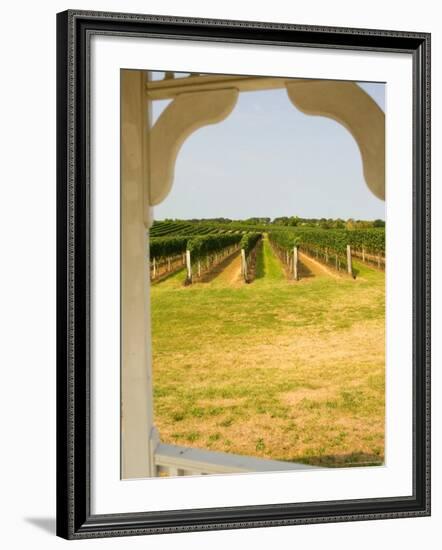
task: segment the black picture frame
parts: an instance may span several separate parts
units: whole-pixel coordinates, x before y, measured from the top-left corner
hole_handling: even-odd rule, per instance
[[[57,14],[57,535],[68,539],[166,533],[185,531],[224,529],[425,516],[430,515],[430,35],[426,33],[308,26],[254,22],[181,18],[164,16],[93,12],[70,10]],[[413,496],[326,502],[240,506],[236,507],[92,515],[90,509],[90,354],[89,224],[91,214],[89,206],[88,151],[89,144],[88,101],[89,39],[96,33],[110,35],[172,37],[176,39],[268,44],[287,47],[297,46],[405,53],[411,54],[413,59],[413,368]]]

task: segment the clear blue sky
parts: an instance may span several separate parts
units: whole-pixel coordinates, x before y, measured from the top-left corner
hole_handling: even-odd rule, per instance
[[[297,110],[289,100],[285,90],[242,92],[232,113],[223,122],[199,129],[186,140],[179,153],[175,168],[175,179],[171,194],[153,210],[155,219],[178,218],[182,219],[223,217],[241,219],[256,216],[266,217],[291,216],[326,218],[385,219],[385,203],[374,196],[365,184],[359,150],[350,133],[339,124],[325,117],[307,116]],[[385,85],[381,83],[364,83],[360,86],[385,110]],[[153,114],[155,120],[167,102],[154,102]]]

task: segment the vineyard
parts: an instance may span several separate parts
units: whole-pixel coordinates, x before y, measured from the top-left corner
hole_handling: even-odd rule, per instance
[[[221,261],[226,257],[237,251],[240,242],[242,238],[241,234],[227,234],[209,235],[203,236],[199,235],[190,239],[188,243],[186,254],[187,268],[187,283],[192,283],[194,279],[194,266],[197,266],[197,274],[199,278],[203,273],[208,272]]]
[[[240,233],[248,228],[232,225],[227,226],[220,224],[212,223],[195,223],[183,221],[170,222],[166,221],[162,222],[155,222],[150,230],[150,237],[162,237],[178,235],[194,236],[201,235],[207,235],[219,233],[231,233],[238,232]]]
[[[151,291],[153,354],[154,412],[162,440],[172,444],[332,467],[382,464],[384,455],[385,275],[385,232],[383,228],[331,229],[292,227],[265,224],[175,221],[156,222],[150,232]]]
[[[246,283],[252,282],[255,275],[258,247],[261,243],[262,238],[262,234],[257,232],[250,232],[243,235],[240,242],[241,256],[241,273],[243,278]]]
[[[163,441],[179,445],[328,466],[383,464],[384,446],[385,278],[383,270],[352,255],[356,279],[315,257],[315,250],[339,254],[344,261],[349,241],[354,250],[383,256],[383,232],[328,235],[282,228],[266,232],[214,233],[203,236],[185,236],[186,251],[181,240],[150,248],[158,255],[172,253],[179,259],[177,269],[152,287],[152,313],[155,416]],[[188,253],[192,256],[193,284],[188,285],[188,267],[181,258]],[[298,254],[298,278],[293,277],[293,250]]]
[[[256,260],[256,248],[264,232],[256,229],[263,227],[237,223],[224,224],[217,222],[208,223],[180,221],[155,222],[150,231],[151,280],[155,281],[186,267],[187,271],[186,285],[208,273],[227,257],[241,249],[241,270],[245,282],[251,282],[254,277],[253,273]],[[385,228],[353,229],[318,229],[276,226],[266,229],[270,241],[275,252],[285,266],[289,278],[299,281],[300,275],[299,259],[301,254],[314,259],[335,270],[355,277],[358,270],[353,268],[353,258],[380,269],[385,269]]]

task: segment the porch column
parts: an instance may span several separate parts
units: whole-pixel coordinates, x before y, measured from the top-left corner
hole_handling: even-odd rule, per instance
[[[121,366],[122,370],[121,387],[121,472],[122,478],[150,477],[156,474],[153,459],[157,438],[153,423],[152,372],[150,310],[150,278],[147,231],[152,219],[148,199],[148,169],[147,162],[150,121],[150,111],[145,91],[148,75],[146,71],[130,70],[121,70],[121,316]]]

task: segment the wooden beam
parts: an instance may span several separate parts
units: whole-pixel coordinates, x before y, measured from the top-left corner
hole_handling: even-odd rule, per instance
[[[291,81],[296,80],[278,77],[243,76],[236,75],[206,75],[202,76],[192,76],[184,78],[167,79],[147,82],[146,87],[147,96],[152,100],[158,100],[173,99],[178,95],[183,93],[225,89],[226,88],[234,88],[241,92],[246,91],[277,89],[285,88],[287,79]]]

